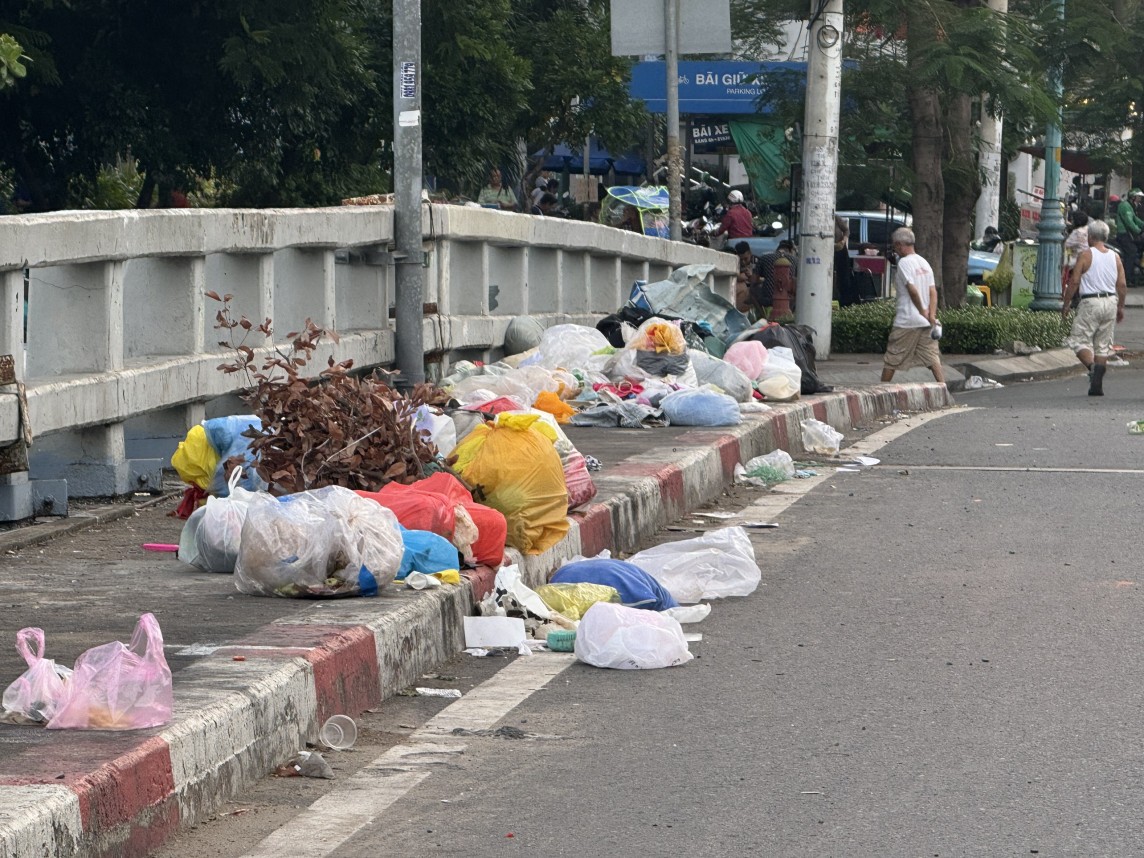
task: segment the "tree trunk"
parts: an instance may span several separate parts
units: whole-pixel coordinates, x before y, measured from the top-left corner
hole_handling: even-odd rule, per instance
[[[945,192],[942,171],[943,137],[940,100],[936,91],[923,86],[917,69],[933,41],[933,24],[916,5],[908,20],[907,45],[907,67],[911,72],[908,96],[912,125],[912,164],[915,175],[912,196],[913,229],[916,240],[916,251],[931,264],[940,298],[942,290],[943,231],[942,226],[945,204]]]
[[[156,184],[156,180],[151,170],[147,170],[144,174],[144,180],[139,193],[135,207],[137,209],[146,209],[151,207],[151,203]]]
[[[944,115],[946,134],[946,155],[943,167],[943,180],[945,191],[943,231],[943,242],[941,304],[947,307],[957,307],[965,303],[969,244],[972,237],[972,216],[981,187],[972,140],[972,100],[968,94],[959,94],[951,97]]]

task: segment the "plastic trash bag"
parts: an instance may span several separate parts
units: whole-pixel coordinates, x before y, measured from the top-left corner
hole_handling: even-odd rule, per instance
[[[655,669],[681,665],[692,659],[680,624],[671,617],[651,611],[642,611],[606,602],[599,602],[589,608],[581,620],[577,629],[574,651],[577,660],[597,667],[619,669]]]
[[[422,405],[417,409],[414,425],[417,431],[427,433],[428,439],[437,449],[440,455],[447,456],[457,444],[457,434],[455,425],[451,417],[426,405]]]
[[[575,414],[575,410],[560,398],[556,393],[549,391],[543,391],[536,398],[533,408],[551,414],[558,423],[567,423],[571,417]]]
[[[829,425],[816,419],[806,419],[801,422],[803,447],[807,452],[831,456],[838,456],[844,435]]]
[[[686,354],[687,345],[678,321],[671,321],[656,317],[652,317],[643,322],[632,336],[627,340],[625,348],[629,349],[679,356]]]
[[[738,425],[742,419],[738,404],[732,397],[709,388],[676,391],[664,397],[659,404],[672,426],[725,426]]]
[[[407,530],[403,528],[401,534],[403,553],[400,566],[395,576],[396,580],[405,580],[411,572],[416,572],[431,575],[448,570],[460,569],[458,549],[442,536],[426,531]]]
[[[239,556],[235,568],[236,586],[242,593],[288,597],[376,596],[380,582],[392,580],[400,567],[405,550],[393,512],[340,486],[331,486],[279,498],[261,494],[252,497],[241,536]]]
[[[618,591],[621,603],[630,607],[658,611],[678,606],[677,600],[650,574],[632,563],[608,558],[593,558],[569,563],[557,570],[552,576],[549,583],[594,583],[612,587]]]
[[[563,466],[563,470],[566,488],[568,495],[568,509],[573,509],[587,503],[595,497],[597,490],[587,466],[586,460],[580,453],[576,452],[570,456]]]
[[[669,591],[679,603],[691,604],[710,599],[745,596],[755,591],[762,578],[748,534],[743,527],[729,527],[710,531],[696,538],[665,543],[633,555],[629,561],[647,572]]]
[[[581,583],[552,583],[542,585],[536,588],[536,592],[550,609],[559,613],[571,620],[579,620],[593,604],[602,601],[616,603],[620,603],[620,595],[614,587],[583,582]]]
[[[750,320],[735,308],[730,301],[714,293],[704,282],[714,269],[714,265],[688,265],[674,271],[668,280],[653,282],[643,287],[644,303],[651,312],[707,325],[715,337],[725,342],[731,342],[741,333],[750,327]]]
[[[697,350],[689,350],[688,355],[699,385],[713,385],[740,403],[751,401],[753,391],[752,378],[747,376],[741,369],[726,361]]]
[[[611,346],[605,336],[594,328],[572,324],[563,324],[546,329],[540,343],[538,365],[552,369],[559,368],[574,370],[588,367],[591,363],[590,358],[595,354]]]
[[[757,379],[757,388],[768,399],[783,401],[795,399],[800,397],[802,372],[793,357],[793,351],[784,347],[775,347],[768,350],[766,362],[760,375]]]
[[[563,539],[569,528],[567,517],[568,497],[562,464],[554,445],[556,434],[537,414],[499,415],[496,424],[477,427],[453,452],[457,459],[454,468],[474,489],[488,506],[500,511],[506,518],[508,544],[527,554],[540,554]]]
[[[768,353],[767,349],[762,343],[752,340],[735,343],[729,347],[724,355],[723,359],[739,369],[752,380],[759,378],[767,361]]]
[[[224,497],[208,497],[206,504],[193,512],[182,529],[179,542],[178,559],[205,571],[224,573],[233,572],[237,560],[242,528],[245,522],[250,499],[255,494],[238,486],[242,470],[236,466],[228,483],[228,494]]]
[[[67,681],[72,674],[71,670],[44,657],[46,651],[45,634],[41,628],[29,627],[17,632],[16,649],[28,665],[27,669],[3,691],[2,706],[5,713],[18,715],[31,722],[42,723],[49,721],[55,714],[64,697]]]
[[[747,462],[743,469],[743,476],[762,480],[765,485],[773,485],[795,477],[796,468],[792,457],[785,450],[777,449],[767,454],[753,458]]]
[[[190,428],[184,440],[180,442],[170,462],[184,482],[197,486],[205,491],[209,489],[220,460],[218,452],[210,445],[205,428],[200,424]]]
[[[173,705],[173,689],[171,672],[165,659],[162,633],[155,615],[147,612],[139,618],[129,645],[113,642],[89,649],[77,658],[72,676],[67,683],[64,697],[55,715],[47,724],[47,729],[131,730],[161,726],[171,721]]]
[[[208,419],[202,423],[209,440],[219,457],[219,464],[212,477],[209,493],[221,497],[227,496],[229,489],[229,477],[231,473],[225,466],[228,460],[237,456],[242,458],[243,475],[240,486],[250,492],[266,490],[267,484],[255,471],[255,459],[250,450],[252,439],[242,434],[251,428],[262,430],[262,420],[254,415],[238,415]]]

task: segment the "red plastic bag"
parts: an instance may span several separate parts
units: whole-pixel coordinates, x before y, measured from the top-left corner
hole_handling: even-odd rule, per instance
[[[118,641],[95,647],[81,654],[75,663],[73,675],[67,684],[65,696],[57,712],[47,725],[48,729],[128,730],[160,726],[171,720],[173,705],[172,675],[164,657],[162,632],[154,615],[146,612],[138,621],[129,647]]]
[[[17,634],[16,649],[28,664],[28,669],[3,692],[2,705],[5,712],[18,715],[32,722],[41,723],[49,721],[57,710],[65,692],[65,682],[72,672],[68,668],[58,665],[52,660],[45,658],[45,634],[42,629],[31,627],[20,630]]]

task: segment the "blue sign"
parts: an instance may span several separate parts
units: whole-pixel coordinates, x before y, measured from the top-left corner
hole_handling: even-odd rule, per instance
[[[681,114],[766,114],[772,112],[769,106],[759,101],[771,86],[798,93],[805,87],[806,62],[686,61],[679,63],[679,94]],[[644,101],[648,112],[666,113],[666,63],[659,61],[638,62],[633,68],[630,89],[631,97]]]

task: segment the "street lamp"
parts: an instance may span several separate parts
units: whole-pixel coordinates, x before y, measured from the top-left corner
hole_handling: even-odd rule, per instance
[[[1045,164],[1045,186],[1038,229],[1039,239],[1034,296],[1029,309],[1060,311],[1062,304],[1062,289],[1061,276],[1064,221],[1059,198],[1060,165],[1063,118],[1061,104],[1063,96],[1063,75],[1062,62],[1058,60],[1049,70],[1049,89],[1056,103],[1056,118],[1047,125],[1044,150]],[[1064,0],[1056,0],[1058,19],[1064,20]]]

